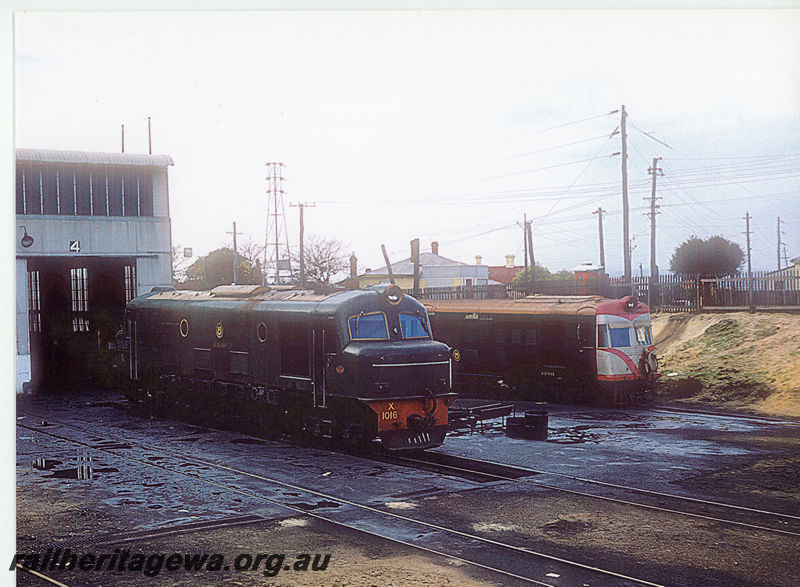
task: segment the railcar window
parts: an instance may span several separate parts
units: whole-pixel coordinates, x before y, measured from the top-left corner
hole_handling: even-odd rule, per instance
[[[602,324],[597,326],[597,346],[600,348],[606,348],[610,347],[608,333],[608,328],[606,324]]]
[[[626,347],[630,346],[630,329],[627,327],[610,327],[609,330],[610,346],[615,347]]]
[[[402,337],[407,339],[414,338],[429,338],[430,329],[426,317],[422,315],[400,312],[399,317]]]
[[[349,332],[351,340],[388,340],[388,326],[386,317],[383,312],[375,312],[377,313],[363,314],[353,316],[348,319]]]
[[[495,340],[497,344],[500,344],[505,343],[505,333],[503,329],[499,327],[498,326],[495,330]]]
[[[639,344],[644,344],[648,345],[652,344],[651,341],[651,335],[650,328],[646,326],[639,326],[635,328],[636,339]]]

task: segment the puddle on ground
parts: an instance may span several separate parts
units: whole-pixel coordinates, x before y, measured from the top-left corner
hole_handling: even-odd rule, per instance
[[[78,468],[71,468],[69,469],[55,470],[48,476],[45,478],[69,479],[78,480]],[[111,473],[119,472],[117,468],[109,467],[104,468],[90,468],[90,471],[93,478],[95,474]]]
[[[305,511],[310,511],[322,508],[334,508],[339,507],[342,505],[339,503],[325,500],[321,500],[315,504],[299,503],[291,503],[287,505],[301,509]]]
[[[379,476],[387,472],[388,470],[387,468],[381,467],[376,467],[372,472],[366,473],[366,476],[372,476],[374,477]]]
[[[41,463],[34,461],[32,465],[34,469],[43,470],[50,470],[54,468],[58,465],[62,463],[62,461],[53,459],[44,459]],[[17,466],[20,466],[20,463],[17,463]]]
[[[593,426],[585,425],[563,428],[551,428],[549,429],[547,442],[557,444],[578,444],[589,443],[600,444],[602,434],[590,431],[597,429]]]
[[[131,445],[124,443],[112,441],[104,441],[93,445],[93,448],[96,448],[104,450],[125,449],[132,449]]]

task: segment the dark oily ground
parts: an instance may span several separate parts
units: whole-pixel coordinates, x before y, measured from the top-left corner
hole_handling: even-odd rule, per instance
[[[237,526],[160,536],[112,546],[92,544],[92,537],[137,526],[166,516],[164,510],[184,497],[189,504],[203,500],[184,485],[138,479],[141,489],[130,491],[131,483],[120,483],[115,490],[123,494],[101,503],[94,499],[90,483],[122,477],[126,473],[119,463],[96,463],[110,470],[90,482],[42,477],[53,473],[30,469],[30,454],[18,456],[18,549],[29,552],[76,543],[84,550],[107,552],[123,547],[142,552],[277,553],[331,553],[331,562],[325,573],[286,572],[270,579],[259,573],[162,573],[152,580],[137,573],[54,575],[69,585],[434,585],[513,584],[511,580],[452,559],[429,554],[275,508],[256,508],[266,521]],[[440,491],[402,500],[409,516],[668,585],[800,585],[797,557],[800,539],[557,492],[522,481],[474,488],[439,482]],[[496,431],[449,437],[441,451],[679,494],[684,494],[799,515],[800,425],[655,413],[645,410],[605,410],[549,406],[551,438],[547,444],[508,439]],[[219,503],[201,504],[212,510],[217,507],[229,516],[253,513],[252,503],[219,495]],[[360,502],[387,498],[382,487],[364,485]],[[114,409],[94,406],[82,408],[81,422]],[[18,572],[20,585],[39,585],[39,580]],[[236,449],[250,452],[267,447],[239,445]],[[306,464],[325,469],[329,463]],[[18,428],[18,435],[27,438],[28,432]],[[35,403],[24,408],[43,409]],[[162,503],[165,509],[148,509]]]

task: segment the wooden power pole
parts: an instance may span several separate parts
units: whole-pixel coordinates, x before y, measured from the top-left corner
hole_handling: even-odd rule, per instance
[[[663,171],[658,166],[658,162],[662,159],[659,157],[653,157],[652,166],[648,171],[652,176],[652,184],[650,202],[650,213],[649,211],[651,229],[650,240],[650,275],[648,285],[648,304],[651,308],[655,298],[653,297],[654,291],[658,286],[659,276],[658,267],[656,263],[656,221],[657,209],[656,200],[661,198],[656,198],[656,180],[659,173],[663,176]]]
[[[748,281],[748,304],[750,313],[754,311],[753,298],[753,282],[752,275],[751,262],[750,219],[752,218],[747,211],[745,218],[746,222],[746,229],[747,259]]]
[[[532,221],[527,221],[526,226],[527,243],[530,254],[530,265],[531,269],[530,274],[532,280],[530,285],[531,289],[531,293],[535,293],[537,286],[535,270],[536,266],[532,238]]]
[[[307,282],[304,255],[304,209],[307,207],[315,207],[315,203],[305,203],[291,204],[290,202],[290,207],[295,207],[299,208],[299,220],[300,224],[299,241],[300,284],[301,288],[307,288]]]
[[[233,250],[234,254],[233,265],[233,285],[236,285],[238,281],[238,259],[237,236],[239,234],[244,234],[242,233],[238,233],[236,227],[236,222],[233,222],[233,231],[226,234],[233,234]]]
[[[623,249],[624,255],[624,275],[626,280],[631,281],[632,276],[630,242],[629,217],[628,189],[627,182],[627,145],[626,122],[626,115],[625,106],[621,105],[621,120],[620,124],[621,146],[622,198],[623,202],[623,235],[624,245]]]
[[[598,214],[598,226],[599,244],[600,264],[604,272],[605,270],[604,240],[603,233],[603,225],[602,223],[603,215],[606,211],[602,209],[603,208],[599,206],[597,210],[592,212],[592,214]]]

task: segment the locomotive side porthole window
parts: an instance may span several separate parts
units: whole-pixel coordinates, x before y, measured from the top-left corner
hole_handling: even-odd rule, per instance
[[[185,338],[188,336],[189,332],[189,324],[187,319],[184,318],[180,320],[179,329],[181,337]]]
[[[266,342],[268,334],[267,327],[264,322],[259,322],[256,329],[257,339],[262,343]]]

